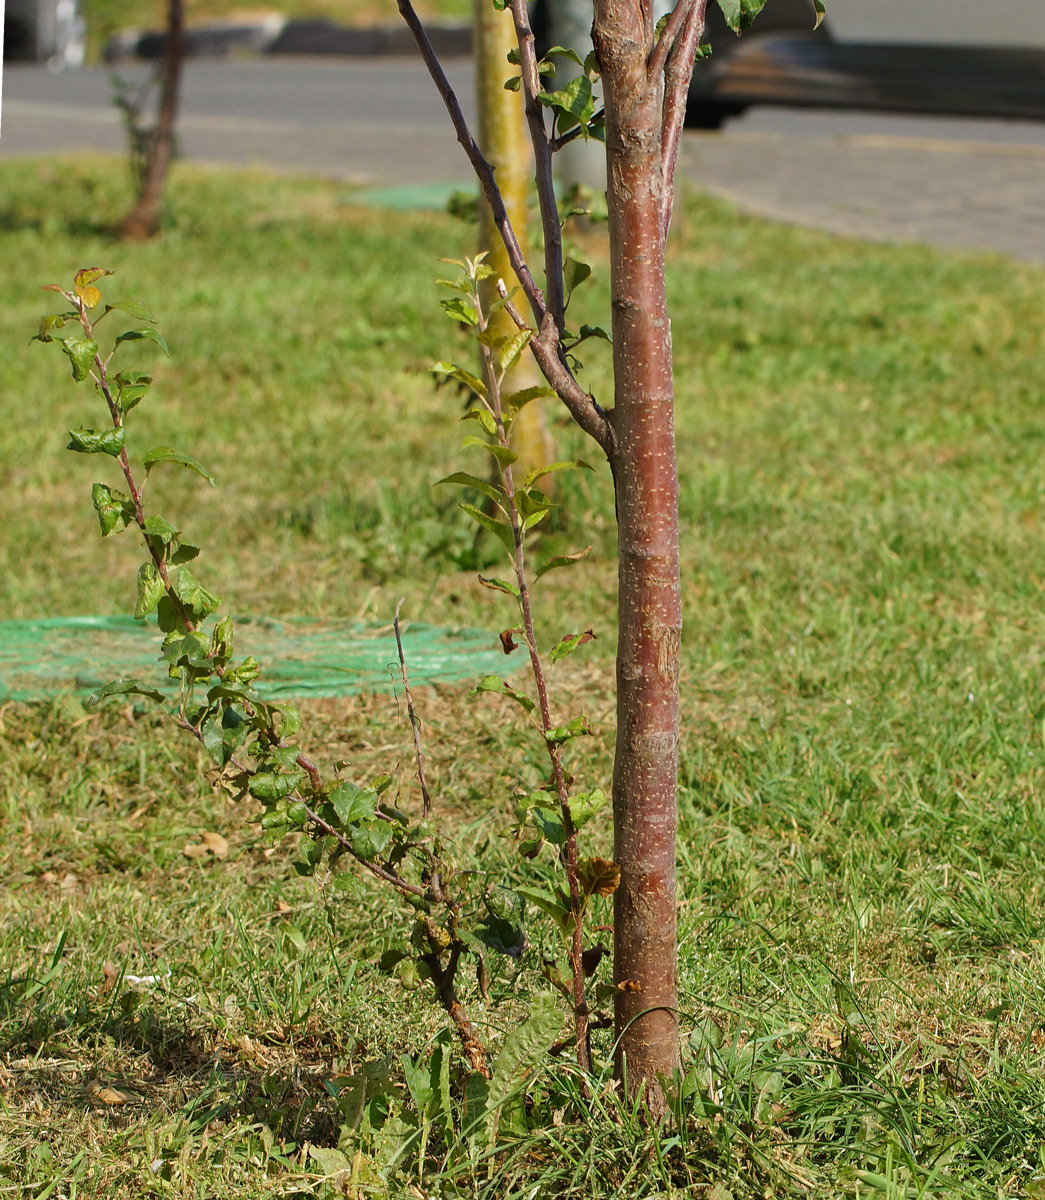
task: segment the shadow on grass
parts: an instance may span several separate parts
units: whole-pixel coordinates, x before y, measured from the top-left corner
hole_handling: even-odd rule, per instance
[[[244,1035],[224,1036],[214,1028],[200,1029],[144,1011],[105,1014],[81,1011],[71,1019],[51,1013],[26,1014],[20,1001],[10,999],[0,987],[0,1011],[9,1032],[0,1042],[0,1063],[5,1063],[10,1085],[4,1092],[8,1105],[48,1109],[55,1116],[77,1117],[92,1111],[125,1126],[144,1118],[181,1120],[195,1134],[217,1123],[267,1127],[277,1140],[336,1145],[341,1123],[337,1097],[342,1085],[319,1038],[301,1038],[282,1044],[258,1041]],[[20,1008],[26,1018],[19,1029],[12,1029]]]

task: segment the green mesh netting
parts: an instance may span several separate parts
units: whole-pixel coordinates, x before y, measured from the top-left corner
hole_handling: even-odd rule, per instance
[[[111,617],[75,617],[0,622],[0,700],[39,701],[61,692],[89,693],[118,677],[136,677],[173,695],[176,685],[158,661],[161,635],[153,624],[115,615]],[[346,621],[298,619],[238,619],[235,624],[236,657],[255,655],[264,669],[255,686],[266,698],[344,695],[390,685],[389,665],[398,663],[392,626],[374,627]],[[403,641],[411,683],[464,680],[504,669],[496,637],[480,630],[403,624]]]

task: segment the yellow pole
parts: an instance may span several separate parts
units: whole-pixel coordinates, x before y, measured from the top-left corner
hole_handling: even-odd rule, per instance
[[[510,221],[526,253],[527,206],[532,158],[526,131],[522,94],[504,89],[505,80],[518,71],[507,60],[508,53],[518,45],[510,11],[497,11],[490,0],[475,0],[475,46],[478,141],[482,152],[495,169],[495,175]],[[511,434],[512,447],[519,456],[517,474],[521,481],[527,471],[554,461],[554,451],[541,401],[533,401],[519,412]],[[484,196],[479,198],[480,250],[488,251],[487,261],[511,291],[517,282]],[[543,382],[532,358],[527,353],[505,379],[507,391],[517,391]],[[498,327],[509,337],[517,331],[510,317],[502,310],[493,318]],[[496,295],[491,285],[486,303]]]

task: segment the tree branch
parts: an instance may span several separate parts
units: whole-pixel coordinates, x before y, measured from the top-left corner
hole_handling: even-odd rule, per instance
[[[574,141],[584,133],[584,128],[579,124],[572,129],[550,140],[550,147],[553,154]],[[593,116],[588,124],[593,124],[605,118],[605,109],[599,109]]]
[[[561,333],[565,324],[565,304],[561,226],[555,194],[552,166],[552,147],[546,124],[546,114],[536,97],[542,90],[533,33],[525,0],[511,0],[511,8],[519,46],[521,81],[525,102],[525,111],[535,158],[535,174],[544,240],[547,309],[554,316],[556,326]]]
[[[611,459],[614,447],[614,434],[606,413],[590,394],[585,391],[573,374],[563,354],[558,330],[549,311],[541,328],[528,344],[544,377],[582,430],[596,442]],[[502,298],[506,300],[506,311],[520,329],[528,327],[519,312],[507,297],[507,288],[499,279],[498,290]]]
[[[706,0],[692,0],[692,4],[667,59],[665,68],[665,90],[662,129],[662,193],[661,230],[662,239],[666,243],[674,202],[674,178],[695,58],[705,25]]]
[[[495,177],[494,169],[485,158],[468,126],[456,95],[444,72],[428,36],[410,0],[397,0],[399,10],[411,32],[432,78],[445,104],[459,142],[465,151],[478,177],[507,251],[514,271],[532,308],[535,321],[540,324],[546,310],[544,294],[537,285],[527,264],[517,237],[508,217]]]
[[[664,70],[671,52],[697,0],[678,0],[671,12],[659,38],[652,49],[647,65],[647,82],[652,85]]]

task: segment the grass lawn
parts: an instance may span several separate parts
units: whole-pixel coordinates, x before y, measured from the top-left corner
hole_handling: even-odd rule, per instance
[[[0,1193],[36,1197],[247,1197],[305,1195],[524,1197],[1045,1197],[1045,697],[1043,693],[1045,275],[1001,259],[863,244],[740,217],[725,204],[690,195],[678,215],[670,257],[682,494],[684,615],[680,956],[688,1086],[675,1121],[656,1137],[602,1093],[606,1121],[550,1123],[471,1173],[387,1173],[390,1141],[359,1116],[363,1084],[404,1097],[398,1055],[422,1053],[443,1024],[423,990],[405,992],[376,967],[408,920],[376,887],[350,900],[295,875],[285,851],[267,846],[249,808],[214,796],[196,750],[144,710],[87,714],[75,697],[0,710]],[[120,168],[85,160],[0,165],[0,262],[6,281],[0,320],[0,612],[6,618],[129,611],[140,553],[130,537],[100,541],[89,495],[101,461],[67,454],[65,430],[92,421],[91,399],[54,348],[25,344],[52,297],[35,289],[90,264],[117,268],[107,294],[138,297],[158,314],[174,358],[134,350],[158,382],[131,438],[183,447],[215,470],[219,491],[173,472],[155,480],[158,502],[204,549],[198,574],[238,613],[389,619],[400,595],[410,619],[502,629],[509,611],[474,578],[497,558],[434,480],[459,467],[461,394],[434,386],[426,365],[468,351],[437,308],[438,258],[469,251],[475,230],[450,216],[369,211],[339,184],[177,169],[166,237],[142,248],[115,244],[107,232],[128,201]],[[543,549],[594,548],[575,573],[552,573],[537,588],[544,639],[591,626],[599,637],[554,670],[560,712],[586,711],[597,733],[571,756],[577,779],[608,786],[612,745],[615,543],[606,465],[563,481]],[[514,788],[538,779],[540,751],[496,699],[445,686],[420,692],[435,792],[463,855],[518,878],[519,862],[498,848]],[[404,805],[414,803],[408,736],[389,694],[306,704],[307,746],[357,777],[395,770]],[[538,975],[497,965],[482,1020],[496,1043]],[[578,320],[607,322],[605,248],[587,237],[596,282],[577,294]],[[533,1096],[553,1108],[569,1085],[561,1065],[533,1079]],[[227,839],[228,856],[186,857],[207,832]],[[593,347],[590,385],[605,398],[609,357]],[[596,456],[556,416],[560,452]],[[341,1160],[352,1174],[322,1182]]]

